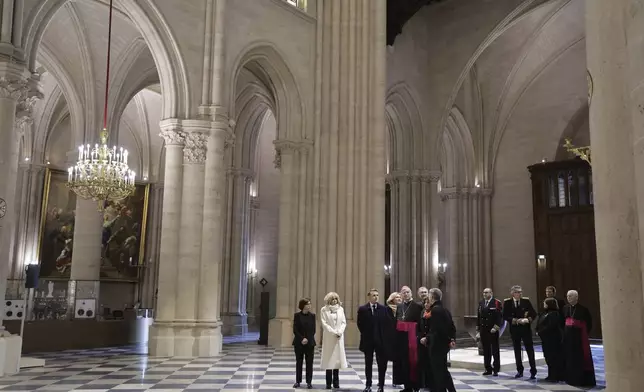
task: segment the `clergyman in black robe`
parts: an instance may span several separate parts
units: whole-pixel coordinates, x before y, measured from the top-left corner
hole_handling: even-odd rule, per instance
[[[592,387],[596,385],[596,381],[592,356],[589,339],[589,333],[592,328],[592,321],[590,313],[587,308],[578,303],[578,294],[575,290],[570,290],[567,295],[569,304],[564,307],[565,326],[563,339],[565,360],[566,365],[565,372],[565,379],[566,383],[572,386],[583,387]]]

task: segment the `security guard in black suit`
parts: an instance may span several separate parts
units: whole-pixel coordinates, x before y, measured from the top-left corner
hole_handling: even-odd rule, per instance
[[[498,376],[500,368],[499,334],[503,321],[501,301],[493,297],[493,293],[491,288],[485,288],[483,292],[484,299],[480,302],[478,308],[477,327],[477,331],[480,337],[483,348],[485,369],[484,376],[491,375]],[[493,367],[491,361],[493,355],[494,361]]]
[[[519,378],[523,377],[524,366],[523,365],[521,351],[521,343],[522,339],[529,359],[531,379],[535,379],[537,371],[536,367],[531,326],[531,322],[536,318],[537,314],[533,306],[527,297],[522,297],[522,288],[519,286],[512,286],[511,291],[512,297],[504,300],[503,309],[503,318],[507,321],[510,326],[510,333],[512,338],[517,370],[515,378]]]

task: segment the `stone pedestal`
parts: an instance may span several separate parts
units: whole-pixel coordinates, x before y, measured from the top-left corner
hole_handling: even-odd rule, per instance
[[[644,334],[641,323],[644,318],[644,299],[642,293],[642,231],[638,221],[644,212],[644,204],[638,203],[638,196],[642,197],[642,183],[636,174],[642,171],[633,155],[633,143],[640,140],[640,129],[634,134],[632,116],[641,117],[641,101],[629,99],[629,92],[641,89],[638,85],[629,84],[629,61],[627,42],[641,43],[642,33],[641,17],[642,1],[616,0],[610,2],[598,1],[586,2],[587,11],[586,30],[587,63],[593,88],[590,109],[590,136],[591,140],[596,241],[607,392],[634,392],[644,390]],[[633,66],[640,67],[642,46],[637,46]],[[580,292],[580,300],[583,304],[584,293]],[[642,69],[634,69],[638,74]],[[636,148],[636,156],[641,155]]]

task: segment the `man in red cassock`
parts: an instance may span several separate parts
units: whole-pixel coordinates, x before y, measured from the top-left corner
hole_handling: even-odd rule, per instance
[[[418,389],[418,356],[417,333],[417,326],[424,308],[413,300],[411,289],[407,286],[403,286],[400,291],[403,302],[397,306],[396,314],[397,324],[396,323],[397,336],[396,343],[397,351],[396,355],[398,360],[394,361],[393,378],[394,385],[404,385],[404,391],[413,391]]]

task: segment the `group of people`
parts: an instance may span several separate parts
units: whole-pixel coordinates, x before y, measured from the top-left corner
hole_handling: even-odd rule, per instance
[[[572,386],[591,387],[596,385],[594,369],[589,340],[589,333],[592,327],[592,319],[587,308],[578,303],[578,291],[570,290],[567,294],[568,305],[556,297],[556,289],[553,285],[546,288],[546,298],[543,303],[543,311],[538,315],[528,297],[522,297],[522,288],[514,285],[511,289],[511,298],[504,299],[503,303],[494,297],[491,288],[484,289],[483,298],[478,308],[477,335],[480,339],[483,347],[485,372],[482,374],[497,376],[500,369],[499,335],[505,321],[509,327],[513,345],[517,370],[516,378],[523,377],[524,369],[522,357],[521,343],[523,342],[530,366],[530,379],[535,379],[537,372],[534,351],[531,325],[536,319],[536,331],[541,339],[542,347],[548,370],[548,375],[544,380],[554,382],[564,381]]]
[[[455,346],[456,329],[449,311],[443,307],[441,289],[421,287],[418,291],[421,301],[415,303],[410,287],[404,286],[400,291],[392,293],[384,305],[379,303],[379,291],[373,288],[367,293],[368,301],[357,310],[357,324],[360,334],[360,350],[365,356],[366,392],[371,392],[374,353],[378,371],[377,392],[383,391],[388,362],[393,363],[393,385],[404,385],[403,391],[412,391],[427,388],[434,392],[456,391],[448,369],[447,358],[449,350]],[[320,311],[320,319],[322,327],[322,345],[321,368],[326,370],[326,389],[339,388],[339,369],[348,368],[344,345],[344,334],[347,324],[346,317],[337,293],[331,292],[324,297],[325,304]],[[302,366],[306,362],[306,387],[311,388],[315,340],[316,318],[312,312],[310,299],[306,298],[299,301],[299,311],[294,315],[293,328],[296,359],[296,382],[293,388],[299,388],[302,383]]]

